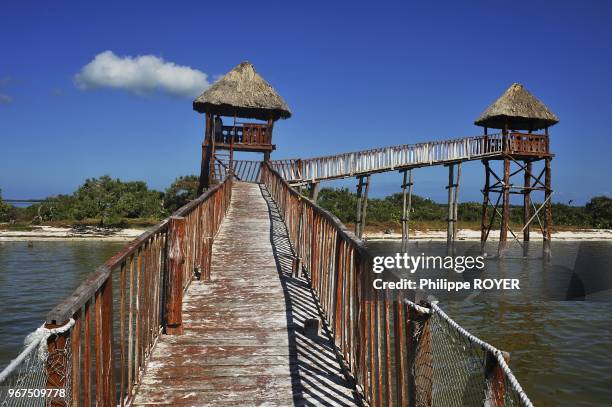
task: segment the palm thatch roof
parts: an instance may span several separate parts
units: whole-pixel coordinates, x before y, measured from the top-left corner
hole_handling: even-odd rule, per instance
[[[200,95],[193,103],[193,109],[201,113],[209,113],[227,116],[234,116],[264,120],[272,119],[277,120],[281,118],[285,119],[291,117],[291,112],[285,101],[276,92],[269,83],[258,74],[250,62],[245,61],[239,64]]]
[[[559,122],[557,116],[548,109],[547,106],[528,91],[520,83],[514,83],[505,91],[503,95],[485,110],[475,122],[476,125],[485,127],[503,129],[507,123],[509,129],[516,130],[537,130],[551,126]]]

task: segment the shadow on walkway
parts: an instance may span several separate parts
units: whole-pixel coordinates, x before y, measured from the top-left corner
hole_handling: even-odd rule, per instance
[[[303,277],[292,277],[293,252],[289,243],[287,228],[279,213],[277,206],[265,187],[261,185],[261,192],[269,208],[270,224],[270,237],[274,255],[285,298],[290,356],[289,360],[291,373],[294,402],[296,406],[322,405],[327,406],[347,406],[362,405],[360,396],[356,391],[352,382],[343,375],[341,367],[337,360],[337,354],[330,334],[324,327],[320,310],[307,280]],[[318,337],[307,337],[304,332],[304,324],[307,319],[319,319],[322,328]]]

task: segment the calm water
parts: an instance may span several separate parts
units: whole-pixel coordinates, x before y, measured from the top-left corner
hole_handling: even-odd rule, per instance
[[[591,406],[612,405],[612,246],[612,242],[592,242],[586,243],[554,242],[552,260],[544,261],[540,242],[529,247],[524,259],[522,249],[512,246],[503,260],[488,260],[484,277],[520,278],[522,289],[520,293],[467,293],[457,296],[436,295],[447,313],[471,332],[511,354],[511,367],[536,406]],[[28,247],[27,242],[0,242],[0,367],[5,366],[21,349],[23,338],[41,324],[47,312],[74,289],[88,274],[119,249],[124,243],[94,242],[35,242],[33,247]],[[421,243],[409,246],[410,254],[445,254],[446,246],[440,243]],[[369,246],[374,255],[395,253],[400,246],[392,242],[371,242]],[[459,241],[455,254],[477,254],[479,246]],[[465,273],[457,278],[469,279],[474,275]],[[583,296],[587,299],[582,301],[574,300]],[[577,291],[575,281],[581,281]]]
[[[102,264],[105,260],[118,251],[125,244],[120,242],[53,241],[51,242],[34,242],[33,247],[28,247],[28,242],[0,242],[0,366],[4,367],[21,350],[24,337],[42,324],[47,313],[58,303],[67,296],[85,279],[86,275]]]
[[[458,295],[450,295],[439,292],[433,293],[440,301],[440,306],[454,319],[470,332],[499,348],[510,353],[510,366],[524,389],[536,406],[612,406],[612,308],[612,242],[553,242],[551,259],[547,262],[542,254],[542,242],[534,242],[525,252],[518,246],[510,246],[503,260],[488,259],[485,271],[477,275],[442,272],[431,274],[437,278],[452,277],[456,280],[469,280],[473,278],[519,278],[521,287],[521,292],[468,292]],[[428,242],[411,245],[407,251],[412,255],[446,255],[445,243]],[[373,255],[389,255],[401,250],[400,244],[391,242],[370,242],[368,246]],[[477,255],[480,244],[459,242],[456,247],[456,255],[470,254]],[[496,253],[495,247],[488,247],[490,253]]]

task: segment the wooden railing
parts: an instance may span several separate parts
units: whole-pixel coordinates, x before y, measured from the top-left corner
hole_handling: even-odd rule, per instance
[[[387,147],[300,160],[272,160],[273,167],[286,179],[292,182],[296,181],[313,182],[319,180],[341,178],[363,174],[387,171],[409,167],[414,167],[455,162],[463,160],[478,159],[502,153],[502,134],[494,134],[486,136],[469,137],[458,139]]]
[[[547,135],[538,134],[518,133],[517,132],[508,134],[507,152],[510,154],[535,155],[545,155],[549,153],[549,139]]]
[[[71,295],[53,309],[47,316],[46,326],[50,328],[64,325],[71,319],[75,320],[74,326],[67,333],[50,338],[49,350],[70,346],[70,365],[48,367],[49,387],[70,388],[72,405],[123,406],[131,402],[135,388],[141,379],[147,358],[161,332],[176,333],[182,329],[180,308],[183,294],[193,278],[209,279],[212,241],[228,208],[231,197],[232,179],[228,177],[224,182],[215,186],[174,213],[172,217],[152,228],[130,243],[87,278]],[[64,401],[54,400],[51,405],[64,406]]]
[[[291,182],[314,182],[319,180],[334,179],[386,171],[404,168],[444,164],[468,160],[480,159],[503,154],[528,155],[537,155],[541,156],[549,154],[549,140],[548,135],[519,133],[514,132],[504,136],[502,133],[450,140],[396,146],[304,159],[272,160],[272,167],[280,173],[282,177]]]
[[[262,162],[253,160],[233,160],[233,172],[236,180],[246,182],[251,182],[258,183],[260,180],[260,175]],[[229,164],[225,161],[217,160],[215,163],[215,178],[224,179],[227,177]]]
[[[334,338],[335,343],[348,371],[353,375],[365,398],[370,405],[407,405],[410,388],[411,366],[408,349],[415,346],[406,334],[409,328],[409,310],[400,298],[391,298],[375,295],[372,285],[372,259],[361,240],[357,239],[335,216],[303,197],[268,163],[264,163],[262,169],[262,180],[276,203],[287,227],[289,238],[297,259],[293,268],[297,272],[302,269],[307,270],[312,288],[316,295]]]
[[[230,144],[229,143],[247,145],[271,145],[271,136],[269,131],[267,125],[254,123],[244,123],[244,124],[233,126],[223,126],[221,133],[216,136],[215,140],[217,143]]]

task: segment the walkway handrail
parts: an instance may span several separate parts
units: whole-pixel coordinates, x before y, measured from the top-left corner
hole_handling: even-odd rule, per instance
[[[443,376],[453,382],[448,369],[453,369],[452,360],[440,360],[440,345],[444,340],[437,336],[439,329],[427,316],[417,312],[406,303],[403,292],[392,293],[373,289],[372,258],[361,240],[357,238],[333,215],[298,193],[274,168],[274,164],[265,162],[262,167],[262,180],[276,203],[287,227],[289,239],[297,259],[294,272],[305,270],[333,336],[338,353],[342,357],[346,371],[353,376],[367,403],[372,406],[415,406],[450,405],[440,397],[452,397],[454,405],[462,405],[463,397],[471,396],[489,406],[505,406],[508,399],[517,405],[532,406],[512,374],[503,369],[508,365],[499,362],[500,355],[489,352],[475,356],[467,355],[465,360],[478,360],[480,371],[458,372],[464,374],[459,381],[464,387],[457,391],[453,384],[438,379]],[[449,343],[448,347],[461,352],[461,343]],[[459,361],[461,367],[470,366],[466,361]],[[438,388],[441,384],[447,388],[444,392]]]
[[[378,390],[375,372],[374,347],[371,334],[376,328],[374,319],[366,317],[369,307],[367,296],[369,289],[365,279],[370,275],[371,257],[366,250],[363,242],[351,232],[332,214],[302,196],[268,163],[264,163],[262,170],[262,180],[276,203],[288,229],[288,235],[298,261],[299,267],[308,271],[311,284],[331,329],[337,347],[344,360],[345,368],[354,375],[366,398],[372,405],[376,405],[375,395]]]
[[[47,342],[49,355],[59,350],[62,355],[72,355],[52,362],[50,357],[43,368],[47,370],[47,388],[67,389],[67,395],[60,400],[54,400],[51,405],[91,405],[93,398],[98,406],[117,406],[117,395],[121,406],[128,404],[134,395],[135,386],[140,382],[146,361],[160,333],[168,327],[169,298],[186,290],[193,277],[209,279],[212,242],[230,204],[233,179],[229,176],[221,183],[211,188],[199,197],[180,208],[169,218],[148,230],[126,246],[94,272],[68,297],[48,313],[45,328],[52,329],[71,324],[75,325],[65,332],[52,335]],[[170,264],[179,264],[174,273],[169,277]]]
[[[494,134],[463,138],[393,146],[304,159],[271,160],[272,167],[285,179],[291,182],[314,182],[326,179],[333,179],[398,169],[484,158],[502,153],[504,147],[503,134]]]

